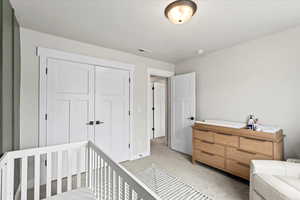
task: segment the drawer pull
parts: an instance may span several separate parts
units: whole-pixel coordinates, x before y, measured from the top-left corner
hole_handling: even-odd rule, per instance
[[[196,132],[197,134],[201,134],[201,132],[205,132],[205,133],[210,131],[206,130],[200,129],[202,130],[197,130]]]
[[[270,142],[265,140],[265,139],[254,138],[244,137],[240,137],[242,138],[254,141],[266,142]]]
[[[214,154],[208,152],[202,151],[202,153],[212,156],[214,156]]]
[[[226,133],[219,133],[217,134],[229,136],[234,136],[232,134]]]
[[[239,149],[236,150],[238,151],[250,154],[255,155],[256,155],[256,153],[250,152],[245,150]]]
[[[237,164],[245,167],[249,168],[249,165],[239,162],[237,162]]]
[[[214,144],[216,143],[204,140],[200,140],[204,143],[210,144]]]

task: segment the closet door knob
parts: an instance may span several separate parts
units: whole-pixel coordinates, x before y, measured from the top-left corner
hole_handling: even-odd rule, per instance
[[[88,125],[92,125],[90,126],[94,125],[94,121],[90,121],[86,124]]]
[[[191,120],[192,120],[196,119],[193,117],[188,118]]]
[[[103,124],[104,122],[98,120],[97,122],[96,120],[96,125]]]

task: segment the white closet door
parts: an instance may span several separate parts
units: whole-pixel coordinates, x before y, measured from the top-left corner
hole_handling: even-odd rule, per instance
[[[47,90],[47,121],[46,142],[46,146],[53,145],[84,141],[92,139],[93,137],[94,127],[88,123],[94,120],[94,66],[60,60],[48,59]],[[77,163],[75,153],[77,152],[72,152],[71,159],[72,164],[69,166],[63,164],[62,176],[67,176],[69,169],[74,175],[77,171]],[[52,171],[52,176],[54,180],[57,173],[57,155],[53,154]],[[65,151],[63,154],[63,160],[69,159]],[[80,168],[83,172],[84,169],[84,163]],[[44,165],[43,166],[42,171],[46,170]],[[84,154],[80,157],[84,160]],[[44,177],[42,177],[42,182],[44,182]]]
[[[129,159],[129,141],[130,143],[129,130],[130,126],[129,121],[129,72],[121,70],[105,68],[101,67],[96,67],[95,76],[95,121],[98,121],[99,124],[95,125],[95,143],[105,152],[112,157],[113,160],[117,162],[121,162]]]
[[[195,118],[196,101],[195,88],[195,73],[190,73],[188,74],[179,75],[171,78],[171,109],[172,115],[171,113],[172,118],[171,125],[172,123],[171,132],[171,148],[177,151],[188,154],[192,154],[192,130],[191,126],[193,125]]]
[[[162,137],[166,135],[166,111],[166,85],[162,83],[156,82],[155,81],[153,85],[154,87],[154,136],[155,138],[160,137]]]
[[[86,64],[75,63],[71,62],[51,59],[48,60],[47,103],[47,129],[46,146],[60,144],[83,141],[90,139],[93,135],[93,126],[88,125],[88,121],[93,121],[94,117],[94,87],[93,89],[94,81],[94,67]]]

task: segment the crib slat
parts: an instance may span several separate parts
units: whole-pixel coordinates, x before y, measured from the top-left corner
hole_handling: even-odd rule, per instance
[[[9,200],[13,200],[14,196],[13,194],[14,186],[14,159],[10,159],[7,163],[7,174],[6,178],[7,180],[7,186],[6,191],[7,189],[7,195],[6,199]]]
[[[101,161],[102,163],[101,158],[100,154],[98,158],[99,162],[99,167],[98,174],[99,172],[98,177],[98,183],[99,181],[98,185],[99,195],[99,199],[103,198],[102,197],[102,184],[101,186],[102,179],[101,181],[102,175],[102,164]]]
[[[91,188],[91,149],[88,145],[87,150],[87,168],[86,172],[87,171],[86,178],[87,182],[86,180],[88,188]]]
[[[50,197],[51,195],[51,190],[52,174],[52,154],[53,153],[49,152],[47,154],[47,173],[46,188],[46,197]]]
[[[109,177],[110,191],[110,199],[114,198],[113,197],[113,191],[114,193],[113,186],[113,182],[114,184],[113,179],[113,170],[111,166],[108,168],[110,169],[109,172],[110,179]]]
[[[101,182],[102,194],[102,198],[104,199],[106,194],[105,191],[105,164],[104,159],[102,159],[101,164],[101,175],[102,173],[101,178]]]
[[[96,153],[97,152],[93,151],[93,192],[96,193]]]
[[[6,163],[3,167],[2,172],[2,188],[3,186],[2,191],[2,193],[1,200],[3,200],[7,199],[7,181],[6,183],[7,177],[7,165]]]
[[[126,198],[126,191],[125,188],[126,190],[125,185],[125,181],[123,177],[122,179],[122,199],[125,200]]]
[[[99,192],[99,168],[100,170],[99,165],[99,157],[96,153],[96,199],[99,199],[99,195],[100,197]]]
[[[119,180],[119,175],[117,174],[117,170],[115,173],[116,177],[116,199],[120,199],[119,188],[120,187]]]
[[[97,163],[97,156],[96,151],[94,155],[95,157],[95,172],[94,177],[95,175],[94,179],[95,177],[95,191],[96,198],[97,200],[98,187],[97,189],[98,184],[97,186],[98,182],[97,177],[98,173],[97,172],[97,166],[98,168]]]
[[[84,147],[84,157],[85,155],[84,159],[85,157],[84,164],[84,171],[85,175],[84,182],[84,187],[88,188],[88,165],[89,167],[88,161],[89,163],[88,156],[88,145]]]
[[[62,151],[58,151],[57,154],[57,194],[61,194],[62,190]]]
[[[85,185],[86,183],[85,187],[88,188],[90,188],[90,148],[88,144],[87,147],[85,151],[85,156],[86,154],[85,160],[86,158],[85,163],[86,161],[85,168]]]
[[[94,174],[93,176],[94,172],[94,153],[93,149],[91,149],[91,153],[90,157],[91,161],[91,173],[90,171],[91,175],[91,191],[94,192]]]
[[[72,169],[71,169],[72,167],[71,162],[72,164],[71,154],[71,150],[68,150],[67,152],[68,156],[67,154],[68,160],[68,171],[67,186],[67,191],[70,191],[72,188]]]
[[[99,162],[98,180],[99,184],[98,182],[99,195],[99,199],[101,199],[102,195],[102,178],[101,180],[102,176],[102,160],[100,155],[99,154],[99,159],[98,163]]]
[[[27,174],[28,162],[27,157],[23,157],[22,160],[22,164],[21,168],[22,166],[21,175],[21,200],[26,200],[27,198]]]
[[[36,154],[34,157],[35,166],[34,169],[35,169],[34,176],[34,200],[39,200],[40,198],[40,154]]]
[[[96,153],[94,150],[93,155],[93,170],[94,168],[93,173],[93,177],[94,185],[93,190],[96,195],[96,180],[97,182],[96,177],[97,179],[96,174],[96,169],[97,171],[96,166]]]
[[[0,168],[0,199],[3,200],[4,199],[2,195],[3,195],[3,188],[1,188],[5,185],[2,183],[3,179],[3,170],[4,169]]]
[[[107,200],[109,197],[109,179],[108,175],[109,177],[108,170],[108,164],[106,161],[104,166],[105,166],[104,170],[105,168],[105,189],[106,195],[105,196]]]
[[[81,148],[79,148],[77,154],[78,152],[77,161],[77,188],[80,188],[81,186],[81,159],[83,159],[81,155],[82,151],[81,152]]]

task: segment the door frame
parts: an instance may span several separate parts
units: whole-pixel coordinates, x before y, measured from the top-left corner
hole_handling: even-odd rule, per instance
[[[149,155],[151,154],[151,150],[150,145],[151,145],[150,141],[151,137],[152,119],[152,117],[151,112],[152,114],[151,103],[152,91],[150,86],[151,82],[151,75],[158,76],[162,77],[169,78],[175,75],[175,73],[174,71],[170,71],[153,68],[148,68],[147,71],[147,89],[148,87],[147,94],[147,154]],[[169,117],[168,118],[170,118],[170,98],[168,98],[168,102],[167,109],[168,113],[167,113]],[[168,121],[168,127],[166,135],[169,137],[170,137],[170,130],[169,128],[171,127],[169,119],[167,119]],[[170,97],[170,85],[168,80],[167,88],[168,92],[168,96]]]
[[[133,90],[135,83],[134,77],[135,69],[135,65],[97,58],[78,54],[65,52],[64,51],[46,48],[41,47],[37,47],[37,55],[39,59],[39,111],[39,136],[38,140],[39,142],[38,146],[41,147],[46,145],[46,122],[45,118],[47,111],[47,77],[46,73],[47,69],[47,61],[49,58],[67,61],[81,63],[96,66],[116,69],[128,71],[130,73],[129,100],[129,108],[130,112],[129,123],[129,139],[131,146],[129,151],[130,155],[130,159],[133,159],[133,142],[134,128],[133,130],[134,124],[134,111],[133,113],[134,107],[133,100],[134,94]]]

